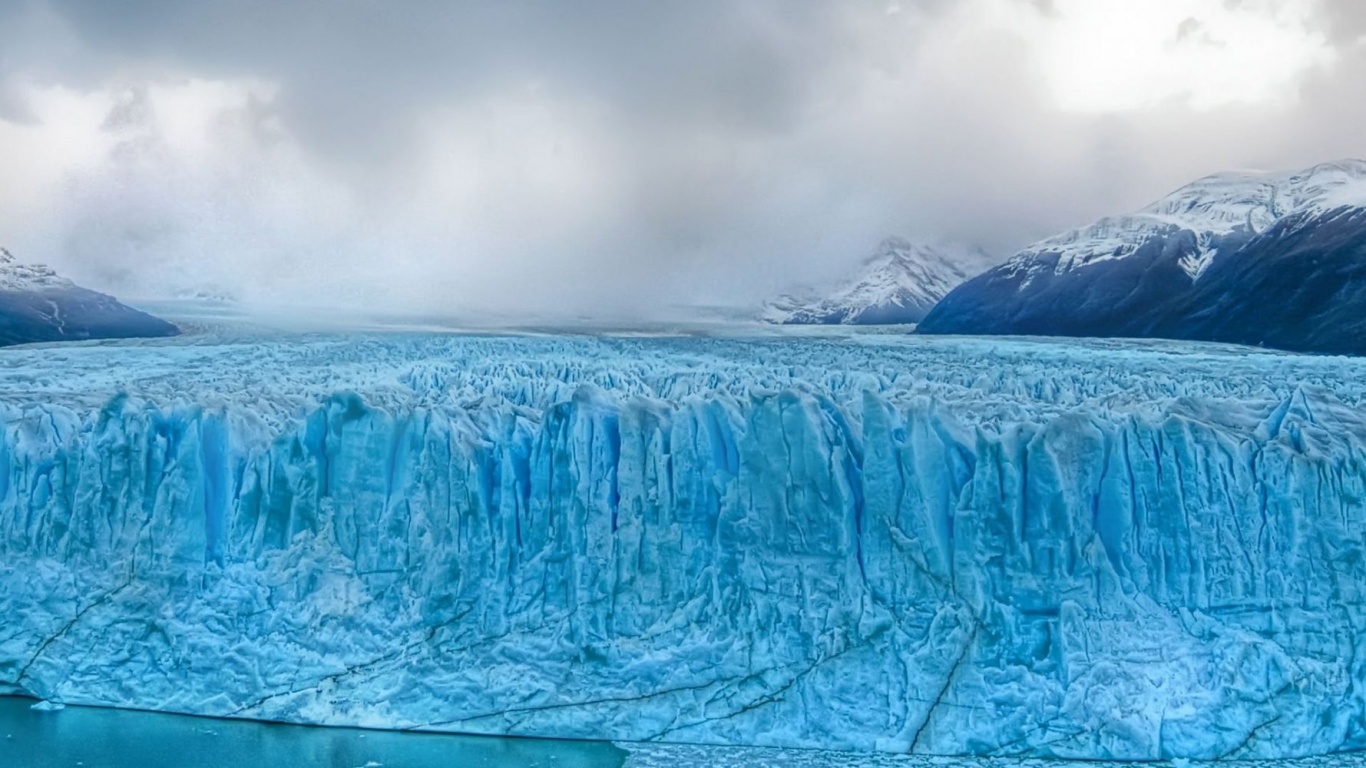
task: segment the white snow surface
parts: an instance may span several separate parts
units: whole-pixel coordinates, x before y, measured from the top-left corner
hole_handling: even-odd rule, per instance
[[[827,290],[805,289],[797,295],[788,295],[766,305],[761,318],[772,323],[808,322],[839,313],[843,314],[847,324],[864,311],[877,308],[918,307],[926,311],[950,291],[968,278],[970,271],[988,260],[979,250],[964,246],[917,243],[900,237],[889,237],[882,242],[873,254],[862,262],[853,277]]]
[[[1037,258],[1042,254],[1058,253],[1060,257],[1054,271],[1059,274],[1084,266],[1129,255],[1150,238],[1188,230],[1196,236],[1197,252],[1182,262],[1182,267],[1194,281],[1201,276],[1216,254],[1210,242],[1241,227],[1253,233],[1261,232],[1286,215],[1306,213],[1323,213],[1340,208],[1366,206],[1366,160],[1349,159],[1291,172],[1233,172],[1216,174],[1195,181],[1133,214],[1105,217],[1091,225],[1059,234],[1031,245],[1007,262],[1015,270],[1032,274],[1042,267]]]
[[[21,263],[6,249],[0,247],[0,291],[9,291],[32,292],[53,289],[68,289],[75,286],[71,281],[58,275],[46,265]]]
[[[1288,757],[1362,747],[1366,726],[1366,361],[1167,342],[1052,341],[868,335],[758,338],[326,334],[31,346],[3,350],[0,372],[0,690],[54,701],[301,722],[624,740],[943,754],[1050,755],[1081,759]]]

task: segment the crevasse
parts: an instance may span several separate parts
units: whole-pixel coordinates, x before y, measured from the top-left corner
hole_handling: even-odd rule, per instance
[[[992,342],[961,339],[651,340],[385,336],[352,340],[145,343],[50,350],[14,350],[0,401],[0,690],[66,701],[290,721],[532,735],[904,751],[1139,759],[1291,756],[1366,747],[1362,642],[1366,489],[1362,363],[1171,344]]]

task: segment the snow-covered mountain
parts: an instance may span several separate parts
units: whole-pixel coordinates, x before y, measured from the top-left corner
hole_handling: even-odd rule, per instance
[[[1305,170],[1277,173],[1232,172],[1216,174],[1197,180],[1133,214],[1103,218],[1094,224],[1050,237],[1023,250],[1005,265],[1010,271],[1031,273],[1041,267],[1043,254],[1058,254],[1054,272],[1060,273],[1133,254],[1147,240],[1186,230],[1196,235],[1197,247],[1180,261],[1181,269],[1197,281],[1216,255],[1220,240],[1238,232],[1249,234],[1263,232],[1278,220],[1293,214],[1320,213],[1346,206],[1366,206],[1366,161],[1353,159],[1317,165]]]
[[[881,243],[873,254],[864,260],[853,277],[827,290],[808,289],[796,295],[785,295],[765,306],[763,316],[766,321],[781,324],[890,324],[918,322],[935,303],[968,277],[973,265],[982,264],[986,258],[980,251],[964,247],[915,243],[900,237],[889,237]]]
[[[1366,351],[1366,338],[1357,332],[1351,318],[1366,313],[1350,289],[1358,279],[1352,267],[1366,257],[1366,221],[1356,214],[1366,209],[1366,160],[1343,160],[1298,171],[1275,173],[1221,173],[1195,181],[1133,214],[1109,217],[1033,244],[1002,265],[959,286],[928,314],[919,329],[931,333],[1001,333],[1084,336],[1155,336],[1259,343],[1320,351]],[[1339,286],[1343,290],[1309,291],[1326,303],[1286,306],[1286,296],[1322,282]],[[1212,315],[1215,306],[1241,307],[1233,324]],[[1268,306],[1289,310],[1273,326]],[[1255,290],[1248,276],[1261,274]],[[1298,258],[1284,258],[1292,250]]]
[[[35,342],[111,338],[169,336],[178,332],[175,326],[122,304],[111,296],[80,287],[44,265],[20,263],[7,249],[0,248],[0,346]]]

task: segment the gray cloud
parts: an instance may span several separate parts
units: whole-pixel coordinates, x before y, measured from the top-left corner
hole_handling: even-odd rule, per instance
[[[607,100],[637,121],[662,123],[701,122],[738,130],[773,130],[793,121],[811,77],[853,40],[843,39],[837,8],[823,3],[794,5],[771,0],[643,5],[626,1],[567,5],[549,0],[381,3],[365,0],[188,4],[166,0],[112,4],[95,0],[52,0],[105,65],[133,60],[186,72],[223,76],[255,75],[284,83],[283,104],[295,129],[349,151],[376,139],[393,138],[417,111],[432,104],[471,98],[527,81],[547,81],[568,94]]]
[[[1052,18],[1059,18],[1060,14],[1054,0],[1030,0],[1037,11],[1045,16]]]
[[[1358,43],[1366,34],[1366,5],[1356,0],[1322,0],[1322,12],[1324,19],[1324,26],[1328,33],[1330,40],[1339,45],[1348,45]]]
[[[1025,43],[1008,31],[962,25],[961,4],[944,2],[793,3],[771,0],[650,3],[273,1],[185,3],[174,0],[30,0],[0,9],[0,121],[34,120],[20,84],[120,91],[104,120],[111,147],[104,167],[74,174],[47,238],[28,239],[72,272],[109,287],[153,293],[159,281],[236,284],[231,289],[285,299],[297,295],[429,309],[646,313],[672,301],[748,301],[800,279],[834,275],[890,233],[978,242],[1003,255],[1039,236],[1148,201],[1194,176],[1227,167],[1288,166],[1366,152],[1351,74],[1361,71],[1360,55],[1348,49],[1338,66],[1305,79],[1299,104],[1195,111],[1181,104],[1107,116],[1057,110]],[[269,86],[219,110],[209,131],[213,162],[179,156],[151,91],[189,79],[251,80]],[[1359,19],[1344,0],[1323,6],[1336,40]],[[1050,24],[1068,22],[1060,5],[1050,0],[1019,0]],[[1185,36],[1206,34],[1197,20]]]

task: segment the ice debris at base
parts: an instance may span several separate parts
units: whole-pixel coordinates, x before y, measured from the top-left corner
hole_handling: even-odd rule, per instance
[[[1129,759],[1297,756],[1366,747],[1366,361],[1185,344],[862,336],[796,339],[378,336],[136,342],[6,350],[0,362],[0,691],[80,703],[290,721],[508,734],[837,749]]]
[[[53,712],[65,709],[65,704],[58,702],[47,700],[40,700],[30,706],[30,710],[44,712]]]
[[[820,750],[631,743],[617,745],[628,753],[623,768],[1099,768],[1095,761],[1079,761],[1051,758],[952,757],[873,753],[832,752]],[[1261,761],[1230,760],[1220,761],[1193,761],[1184,759],[1156,762],[1106,762],[1100,768],[1366,768],[1366,754],[1353,753],[1293,759]]]

